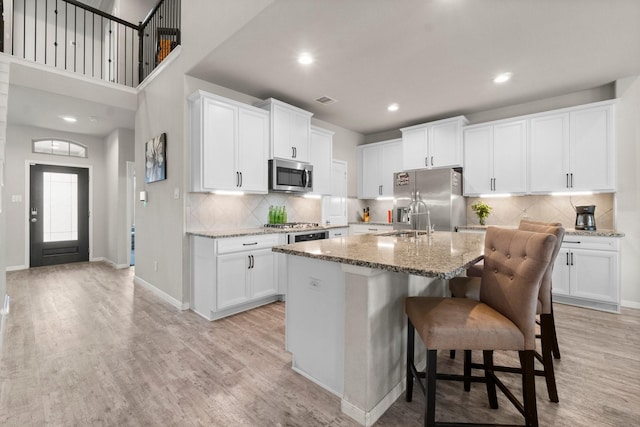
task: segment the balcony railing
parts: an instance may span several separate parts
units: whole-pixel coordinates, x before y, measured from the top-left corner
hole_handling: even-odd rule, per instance
[[[74,0],[12,0],[10,14],[6,7],[9,2],[0,0],[0,8],[4,8],[5,16],[4,27],[10,26],[11,41],[4,39],[3,52],[9,48],[12,55],[25,59],[108,81],[134,87],[144,80],[175,47],[180,44],[180,0],[161,0],[141,23],[136,25]]]

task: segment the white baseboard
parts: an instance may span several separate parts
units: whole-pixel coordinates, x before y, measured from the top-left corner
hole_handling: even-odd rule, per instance
[[[5,270],[8,272],[12,271],[16,271],[28,269],[28,268],[30,268],[25,265],[19,265],[15,266],[7,266]]]
[[[102,261],[108,264],[112,267],[116,269],[123,269],[128,268],[131,266],[128,264],[117,264],[109,259],[104,258],[100,258],[100,261]]]
[[[139,285],[150,291],[160,298],[177,308],[181,310],[185,310],[189,309],[189,303],[183,303],[146,281],[137,276],[134,276],[134,284]]]
[[[621,302],[621,306],[627,308],[640,309],[640,302],[626,300],[622,300]]]
[[[7,319],[7,317],[10,311],[10,299],[9,295],[4,294],[4,304],[0,312],[0,351],[2,350],[4,333],[5,326]]]
[[[341,401],[341,411],[349,416],[365,427],[370,427],[385,413],[402,394],[406,388],[406,379],[404,379],[399,383],[373,408],[368,412],[352,404],[343,398]]]

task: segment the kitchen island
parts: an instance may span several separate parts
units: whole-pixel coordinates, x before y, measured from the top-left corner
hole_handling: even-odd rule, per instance
[[[466,268],[482,258],[485,236],[477,234],[438,232],[431,235],[394,232],[381,235],[361,235],[299,243],[273,247],[273,251],[286,254],[286,273],[289,287],[286,308],[286,345],[292,356],[292,369],[341,397],[341,410],[363,425],[371,426],[402,393],[405,387],[406,318],[404,312],[404,300],[407,296],[420,295],[444,296],[448,293],[447,280],[464,272]]]

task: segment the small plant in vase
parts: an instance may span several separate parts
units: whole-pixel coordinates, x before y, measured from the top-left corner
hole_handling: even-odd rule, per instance
[[[489,215],[492,209],[492,207],[485,203],[480,200],[472,205],[471,209],[477,214],[480,225],[485,225],[486,219]]]

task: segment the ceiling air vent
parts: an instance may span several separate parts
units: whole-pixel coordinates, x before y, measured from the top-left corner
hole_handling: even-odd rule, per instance
[[[327,96],[322,96],[314,100],[322,104],[327,105],[337,102],[338,101],[334,99]]]

